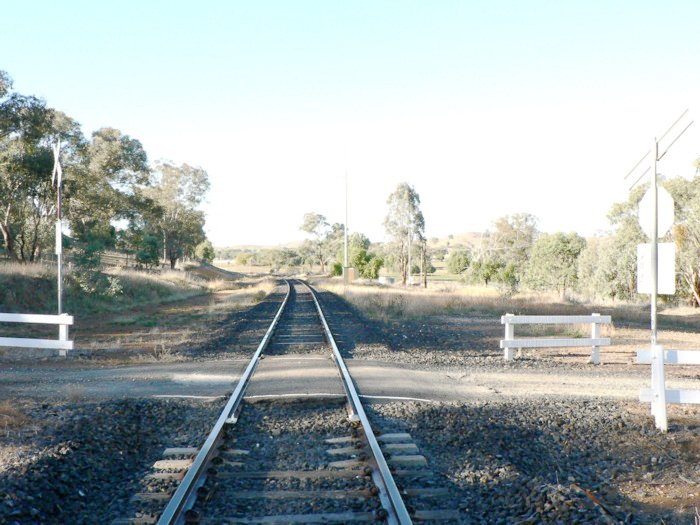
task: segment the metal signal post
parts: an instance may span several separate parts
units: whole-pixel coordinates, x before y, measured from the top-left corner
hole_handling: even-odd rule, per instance
[[[56,247],[55,251],[57,258],[57,292],[58,314],[63,314],[63,298],[62,267],[62,168],[60,162],[60,151],[61,143],[59,139],[53,148],[54,158],[54,164],[52,176],[52,184],[56,184],[57,190],[57,220],[55,228],[56,240]]]
[[[657,164],[662,159],[669,149],[693,123],[693,120],[679,133],[675,137],[661,154],[659,154],[659,142],[664,139],[686,114],[687,109],[659,139],[654,139],[652,147],[629,172],[625,178],[633,174],[651,152],[652,157],[650,166],[639,176],[630,189],[638,183],[646,173],[650,171],[650,186],[649,193],[651,205],[650,210],[650,220],[651,230],[645,230],[651,241],[650,252],[650,274],[651,278],[650,297],[650,316],[652,371],[651,380],[654,397],[651,404],[651,411],[655,418],[656,427],[664,432],[668,430],[664,364],[665,359],[663,346],[658,344],[657,307],[659,288],[659,198]],[[672,206],[670,221],[662,226],[663,230],[662,234],[665,234],[672,223]],[[647,218],[640,215],[640,223],[644,224]]]
[[[658,143],[655,137],[652,149],[652,160],[651,183],[650,191],[652,192],[652,227],[651,250],[651,268],[652,282],[650,315],[651,341],[652,348],[657,344],[657,311],[658,289],[658,178],[657,173],[658,151]]]

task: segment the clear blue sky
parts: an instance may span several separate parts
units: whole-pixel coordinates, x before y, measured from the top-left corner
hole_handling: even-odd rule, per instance
[[[182,1],[56,2],[7,2],[2,9],[0,67],[13,77],[17,91],[37,95],[82,123],[86,135],[103,126],[115,127],[142,141],[152,161],[164,158],[206,168],[213,186],[206,205],[208,233],[216,245],[282,243],[303,237],[298,227],[305,212],[318,211],[334,222],[344,221],[344,173],[350,180],[350,227],[381,241],[386,197],[401,180],[413,184],[422,198],[428,237],[482,230],[501,215],[519,212],[536,214],[544,231],[576,231],[588,235],[608,227],[605,216],[611,204],[627,197],[624,174],[686,106],[694,119],[700,115],[699,2],[593,1],[351,1]],[[667,176],[693,176],[692,161],[700,155],[700,121],[671,150],[659,169]]]

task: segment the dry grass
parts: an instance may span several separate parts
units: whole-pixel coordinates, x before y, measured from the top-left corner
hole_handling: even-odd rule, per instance
[[[0,260],[0,275],[9,276],[40,277],[53,276],[54,279],[56,275],[55,270],[50,267],[39,264],[25,264],[4,260]]]
[[[77,348],[92,358],[104,351],[120,360],[145,354],[150,359],[161,361],[180,360],[179,348],[196,344],[210,335],[211,327],[233,311],[249,307],[263,300],[275,287],[275,280],[268,276],[230,278],[230,274],[209,268],[204,273],[176,271],[156,272],[152,273],[114,268],[106,271],[109,276],[118,280],[120,291],[114,295],[88,294],[71,285],[70,279],[66,279],[65,309],[76,317],[76,323],[70,331]],[[56,270],[39,265],[0,262],[0,311],[13,312],[56,313]],[[20,337],[55,337],[55,327],[39,325],[1,324],[0,335]],[[14,358],[14,353],[6,358]]]
[[[9,401],[0,402],[0,429],[3,429],[4,431],[17,429],[23,427],[30,422],[30,418],[19,410]]]
[[[264,299],[276,286],[274,279],[267,277],[242,279],[221,290],[159,305],[145,305],[115,314],[100,315],[83,321],[90,327],[90,334],[75,333],[81,349],[88,352],[96,359],[104,348],[110,350],[104,357],[113,362],[176,362],[186,358],[181,349],[195,347],[211,336],[212,327],[235,311],[250,307]]]
[[[224,270],[237,273],[248,274],[270,274],[272,267],[269,265],[254,266],[252,265],[237,265],[232,262],[222,261],[215,261],[216,266]]]
[[[461,285],[454,283],[432,285],[428,289],[354,285],[344,286],[340,283],[324,283],[323,287],[346,298],[357,307],[370,315],[377,317],[416,317],[451,314],[470,313],[496,314],[513,313],[523,314],[530,313],[537,313],[542,315],[560,313],[563,306],[570,310],[581,310],[581,305],[563,305],[558,298],[548,295],[521,294],[507,298],[491,288]]]
[[[240,309],[249,307],[261,301],[276,288],[275,278],[267,277],[260,278],[251,278],[241,281],[240,287],[234,290],[229,289],[224,291],[221,295],[222,300],[211,304],[208,311],[213,314],[218,311],[229,311],[232,309]]]
[[[125,269],[113,268],[103,271],[116,284],[116,288],[107,290],[103,293],[85,293],[71,276],[72,272],[66,267],[64,283],[64,310],[76,315],[83,316],[98,312],[116,312],[130,309],[136,305],[157,304],[183,300],[193,296],[207,294],[218,291],[238,288],[241,284],[231,279],[226,279],[224,275],[211,272],[211,280],[194,272],[170,271],[151,273]],[[57,307],[56,280],[55,268],[38,264],[23,264],[0,261],[0,311],[17,312],[55,313]]]
[[[618,303],[614,304],[568,301],[553,293],[519,293],[512,296],[501,295],[495,288],[473,286],[456,283],[429,283],[429,288],[404,288],[397,286],[383,286],[363,284],[352,284],[345,287],[338,278],[319,281],[319,285],[343,297],[370,316],[382,319],[447,315],[478,315],[498,317],[507,313],[523,315],[576,315],[596,313],[612,315],[615,320],[627,323],[649,323],[649,305]],[[700,319],[700,312],[691,308],[674,308],[660,311],[659,326],[668,329],[695,330]],[[590,328],[586,326],[569,328],[574,337],[578,335],[585,337]]]

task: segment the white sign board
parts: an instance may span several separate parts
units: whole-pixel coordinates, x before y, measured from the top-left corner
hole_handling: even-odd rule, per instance
[[[657,293],[664,295],[675,295],[675,243],[658,243],[658,288]],[[651,294],[653,289],[651,243],[645,243],[637,245],[637,291],[641,294]]]
[[[657,187],[658,197],[658,236],[661,237],[666,234],[674,223],[674,202],[672,197],[662,186]],[[638,214],[639,212],[639,223],[644,233],[651,239],[653,235],[653,191],[649,189],[642,198],[639,203]]]

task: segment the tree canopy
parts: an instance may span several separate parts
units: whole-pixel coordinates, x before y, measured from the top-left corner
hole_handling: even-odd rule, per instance
[[[416,245],[423,246],[425,225],[424,217],[420,209],[420,197],[413,187],[405,182],[399,184],[395,190],[388,196],[387,203],[389,209],[384,224],[386,232],[392,239],[394,260],[402,279],[402,283],[406,285],[410,269],[409,261],[413,255],[412,251]]]
[[[54,246],[54,226],[56,214],[56,187],[51,183],[54,158],[52,148],[60,141],[60,158],[63,169],[62,215],[71,237],[69,245],[78,262],[92,267],[93,278],[99,264],[99,253],[107,248],[119,247],[138,254],[141,260],[154,264],[154,253],[164,250],[172,264],[184,254],[194,253],[195,246],[204,240],[204,215],[198,208],[208,187],[207,173],[198,168],[158,163],[153,171],[149,165],[147,153],[139,141],[111,127],[105,127],[94,132],[89,140],[84,137],[78,123],[62,112],[47,106],[44,100],[13,91],[12,80],[6,72],[0,70],[0,232],[2,239],[0,245],[8,257],[23,262],[34,262]]]

